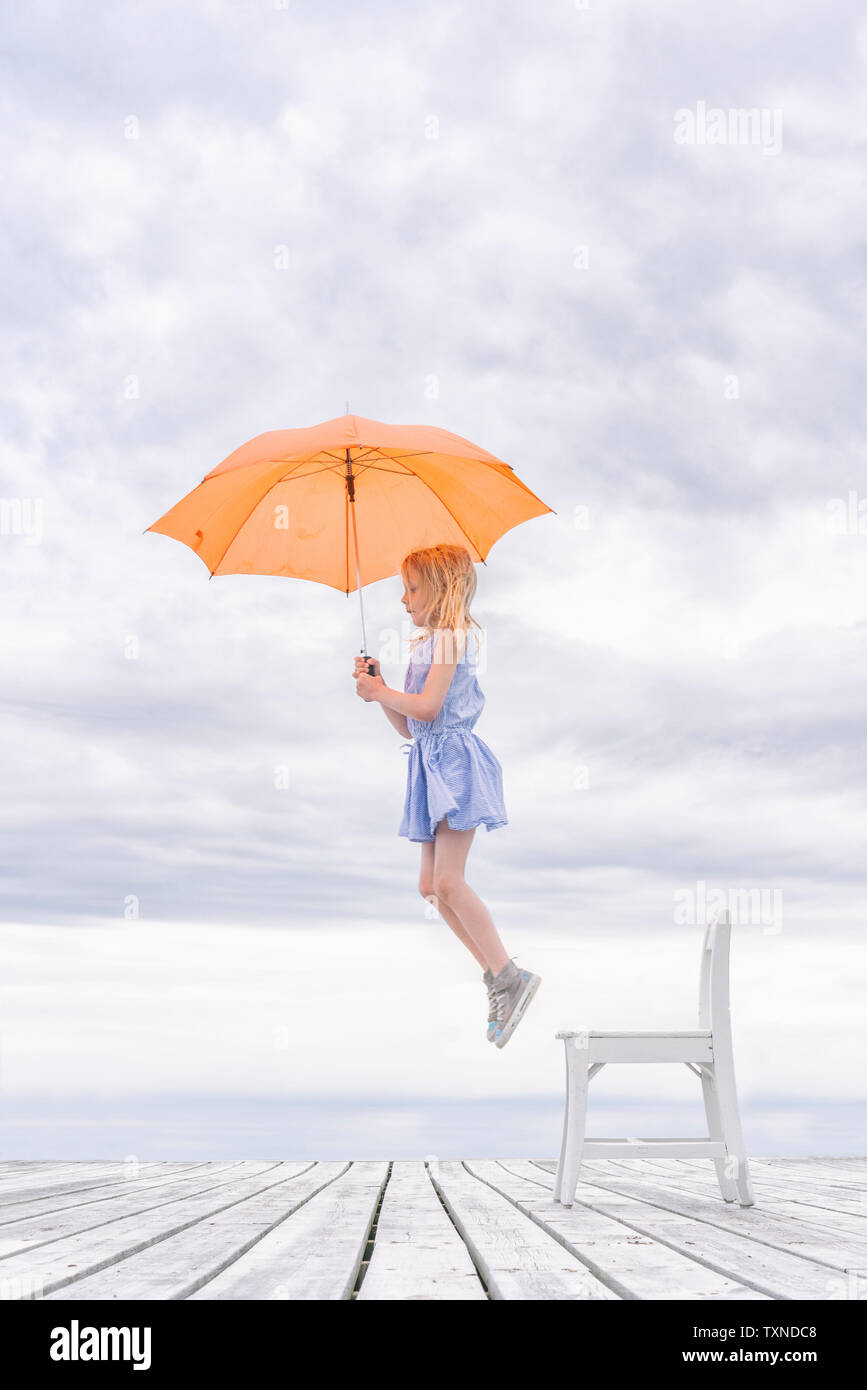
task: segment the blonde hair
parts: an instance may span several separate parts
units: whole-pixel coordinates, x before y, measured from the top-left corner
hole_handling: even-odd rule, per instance
[[[408,585],[407,566],[412,565],[418,572],[432,606],[427,616],[424,633],[412,641],[422,642],[434,629],[445,628],[456,633],[460,630],[466,632],[474,626],[481,635],[482,629],[470,613],[470,604],[476,592],[477,578],[472,559],[465,546],[443,544],[410,552],[401,563],[401,576]]]

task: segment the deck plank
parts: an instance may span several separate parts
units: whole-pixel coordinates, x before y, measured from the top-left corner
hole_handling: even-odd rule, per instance
[[[141,1165],[133,1177],[120,1160],[109,1163],[96,1163],[82,1162],[56,1165],[32,1174],[0,1174],[0,1221],[5,1218],[4,1208],[29,1199],[87,1189],[104,1185],[120,1184],[166,1168],[180,1172],[204,1166],[200,1163],[181,1162],[168,1164],[157,1161]]]
[[[843,1176],[858,1174],[862,1182],[867,1174],[867,1155],[836,1158],[813,1158],[788,1155],[790,1156],[771,1156],[751,1158],[750,1162],[772,1166],[783,1165],[803,1168],[811,1172],[822,1170]]]
[[[191,1295],[192,1299],[320,1300],[349,1300],[359,1271],[376,1207],[388,1174],[387,1161],[366,1161],[343,1165],[343,1172],[213,1279]]]
[[[357,1300],[422,1300],[487,1301],[487,1295],[465,1244],[443,1206],[422,1160],[394,1162],[377,1221],[373,1253],[357,1296]]]
[[[35,1175],[43,1170],[55,1168],[72,1168],[76,1163],[80,1164],[82,1160],[6,1160],[0,1162],[0,1178],[9,1173],[22,1172],[28,1175]],[[109,1160],[99,1160],[100,1166],[109,1166]]]
[[[0,1230],[31,1216],[50,1213],[77,1206],[83,1207],[134,1192],[142,1193],[172,1181],[194,1180],[198,1182],[205,1176],[222,1173],[238,1166],[240,1160],[191,1164],[158,1163],[151,1164],[137,1176],[124,1175],[120,1172],[77,1182],[72,1179],[58,1185],[41,1184],[29,1189],[18,1189],[18,1195],[0,1203]]]
[[[500,1300],[613,1300],[620,1297],[597,1278],[558,1241],[467,1169],[460,1160],[439,1160],[430,1164],[431,1177],[487,1286],[489,1298]]]
[[[0,1254],[7,1255],[2,1261],[2,1274],[15,1278],[22,1277],[42,1286],[46,1294],[118,1261],[267,1188],[286,1178],[286,1165],[269,1161],[241,1162],[225,1177],[180,1180],[152,1193],[126,1194],[116,1199],[0,1227]],[[314,1165],[301,1162],[288,1167],[299,1172]]]
[[[565,1208],[553,1201],[552,1187],[540,1180],[529,1160],[467,1161],[467,1168],[504,1195],[543,1229],[549,1232],[622,1299],[721,1299],[766,1300],[769,1296],[745,1285],[735,1276],[728,1276],[696,1260],[695,1256],[659,1243],[653,1236],[639,1234],[615,1218],[585,1206]]]

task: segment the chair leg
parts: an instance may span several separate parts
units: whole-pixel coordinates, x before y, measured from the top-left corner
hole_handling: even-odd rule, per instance
[[[744,1206],[754,1205],[755,1200],[751,1184],[747,1157],[743,1137],[736,1090],[733,1063],[730,1053],[724,1053],[718,1059],[715,1067],[716,1093],[721,1119],[722,1129],[728,1155],[726,1162],[728,1180],[734,1184],[736,1199]]]
[[[701,1081],[709,1136],[712,1140],[725,1142],[725,1137],[722,1116],[718,1097],[715,1067],[706,1065],[702,1069]],[[736,1184],[726,1171],[726,1158],[714,1158],[713,1161],[722,1197],[728,1203],[736,1200],[737,1193]]]
[[[586,1125],[586,1109],[589,1080],[588,1051],[586,1047],[577,1047],[571,1037],[565,1041],[566,1073],[566,1108],[560,1156],[554,1190],[554,1200],[570,1208],[573,1204],[580,1169]]]
[[[735,1180],[738,1190],[739,1198],[741,1206],[750,1206],[755,1204],[755,1199],[750,1179],[748,1160],[746,1156],[742,1155],[738,1159],[737,1175]]]
[[[725,1068],[716,1063],[712,1068],[702,1067],[702,1086],[709,1134],[712,1139],[725,1142],[728,1156],[713,1160],[722,1197],[727,1202],[739,1201],[743,1205],[753,1205],[754,1199],[750,1185],[735,1095],[732,1117],[732,1097],[726,1086]]]
[[[561,1145],[553,1192],[553,1201],[559,1202],[560,1198],[570,1130],[570,1108],[569,1039],[564,1039],[564,1051],[566,1063],[566,1090]]]

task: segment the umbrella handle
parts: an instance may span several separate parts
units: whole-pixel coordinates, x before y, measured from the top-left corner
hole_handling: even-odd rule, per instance
[[[367,654],[362,650],[361,654],[368,663],[368,674],[375,675],[375,669],[373,663],[369,658]]]

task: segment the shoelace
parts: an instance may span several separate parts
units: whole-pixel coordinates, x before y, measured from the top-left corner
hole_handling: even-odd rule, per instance
[[[506,1008],[509,998],[510,990],[508,988],[495,992],[496,1016],[496,1022],[501,1026],[504,1021]]]
[[[493,990],[494,996],[496,1003],[496,1020],[499,1025],[503,1025],[506,1009],[511,996],[520,982],[520,971],[518,975],[512,978],[511,982]]]
[[[488,999],[489,1005],[488,1024],[499,1021],[498,1007],[495,992],[492,984],[488,986]]]

